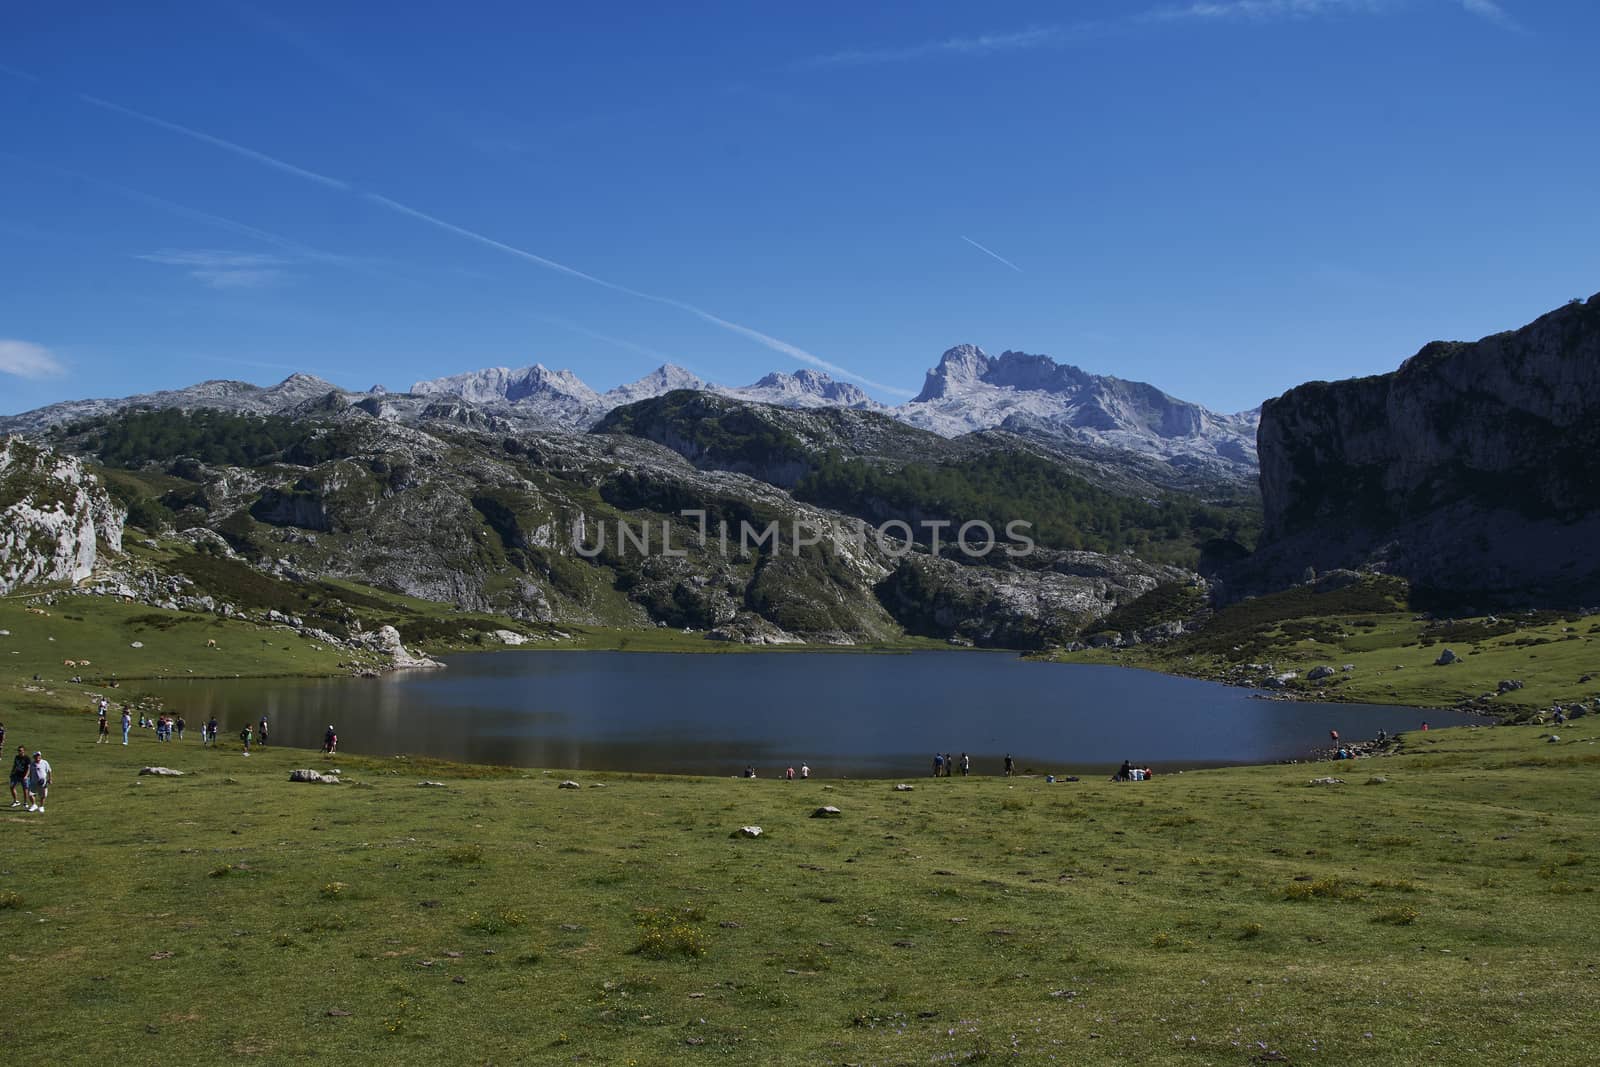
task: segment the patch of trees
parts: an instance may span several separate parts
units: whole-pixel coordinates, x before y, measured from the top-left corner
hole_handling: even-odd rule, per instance
[[[347,454],[350,443],[337,432],[283,416],[243,414],[213,410],[131,409],[110,416],[68,424],[59,432],[83,450],[96,454],[105,465],[137,470],[153,463],[168,464],[182,457],[206,464],[251,467],[278,461],[310,466]]]
[[[1022,452],[1000,452],[945,463],[914,463],[894,468],[829,453],[794,489],[795,498],[850,513],[878,524],[895,518],[914,524],[942,520],[957,524],[980,519],[1001,532],[1012,519],[1032,522],[1029,535],[1042,546],[1059,549],[1083,549],[1109,553],[1129,550],[1148,560],[1194,565],[1202,543],[1217,538],[1253,543],[1260,521],[1259,507],[1251,500],[1208,501],[1178,493],[1155,498],[1125,496],[1097,486],[1055,462]]]

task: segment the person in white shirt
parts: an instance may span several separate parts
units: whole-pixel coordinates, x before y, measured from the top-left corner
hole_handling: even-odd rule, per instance
[[[808,764],[803,763],[800,769],[800,777],[803,779],[808,779],[810,774],[810,769]]]
[[[48,791],[52,778],[51,766],[40,751],[34,751],[25,792],[29,801],[27,811],[43,813]]]

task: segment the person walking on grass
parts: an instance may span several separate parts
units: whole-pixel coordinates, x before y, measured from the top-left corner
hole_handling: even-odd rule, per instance
[[[1013,775],[1014,767],[1014,761],[1012,755],[1007,753],[1004,758],[1004,776],[1009,777]]]
[[[183,740],[186,726],[185,719],[180,715],[175,721],[176,735],[179,741]]]
[[[121,720],[122,736],[122,744],[126,747],[129,743],[129,736],[132,724],[132,719],[130,710],[127,705],[123,705]]]
[[[268,741],[269,727],[267,715],[263,715],[259,721],[256,735],[256,739],[258,746],[263,748],[267,746]]]
[[[970,771],[970,758],[968,754],[963,752],[960,758],[960,770],[961,776],[965,777],[969,775]]]
[[[32,812],[43,813],[45,809],[45,802],[52,779],[52,768],[40,751],[34,751],[25,790],[29,804],[26,810]]]
[[[941,777],[944,764],[944,759],[942,754],[936,752],[933,757],[932,765],[934,778]]]
[[[252,727],[247,724],[240,732],[240,739],[244,748],[243,755],[247,758],[250,754],[250,748],[253,737]]]
[[[214,714],[203,727],[203,733],[205,736],[207,744],[214,747],[216,744],[219,732],[219,724]]]
[[[331,755],[336,753],[338,741],[338,737],[331,723],[325,732],[323,750],[325,754]],[[754,769],[751,767],[747,776],[754,777]]]
[[[953,757],[949,752],[944,755],[944,776],[948,778],[953,776],[955,765]]]
[[[97,737],[96,744],[109,743],[110,734],[106,710],[101,710],[98,717],[97,730]]]
[[[31,762],[24,745],[19,745],[10,771],[9,782],[13,808],[22,807],[23,801],[18,799],[18,787],[22,788],[26,797],[26,783],[31,767]]]

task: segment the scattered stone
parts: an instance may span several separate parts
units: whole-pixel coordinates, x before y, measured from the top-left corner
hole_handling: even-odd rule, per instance
[[[447,958],[458,959],[463,957],[463,953],[459,951],[446,951],[444,954]]]
[[[180,777],[186,774],[182,771],[162,766],[147,766],[140,769],[139,774],[143,775],[167,777]]]
[[[895,791],[904,792],[913,791],[914,786],[910,784],[901,783],[894,786]]]
[[[442,782],[429,780],[425,780],[419,783],[419,787],[426,788],[448,788],[446,784]]]
[[[503,629],[499,629],[492,632],[492,636],[503,644],[511,646],[518,646],[528,642],[527,637],[517,632]]]
[[[459,974],[452,977],[452,982],[455,984],[465,984],[466,980],[465,976]]]
[[[307,768],[292,770],[289,775],[289,781],[294,782],[334,784],[341,784],[338,777]]]
[[[1375,785],[1388,784],[1388,779],[1384,776],[1372,776],[1367,780],[1366,784],[1371,785]]]
[[[753,825],[741,826],[733,832],[730,836],[737,838],[757,838],[763,835],[763,829],[759,826]]]
[[[563,789],[577,789],[582,788],[578,782],[568,779],[559,783],[558,788]]]
[[[1308,672],[1307,677],[1308,681],[1314,681],[1333,676],[1336,672],[1333,667],[1326,665],[1320,665],[1313,668]]]
[[[150,955],[148,959],[155,960],[163,960],[172,958],[175,952],[168,950],[163,950]]]
[[[143,642],[139,641],[134,641],[130,643],[130,647],[136,649],[140,649],[144,647]]]
[[[1499,681],[1497,688],[1498,693],[1502,694],[1523,689],[1524,685],[1522,680],[1507,679]]]
[[[419,901],[420,907],[431,909],[440,907],[442,902],[436,899]]]
[[[1340,785],[1345,784],[1343,779],[1332,777],[1320,777],[1309,780],[1308,784],[1313,786],[1322,785]]]
[[[893,943],[893,947],[908,949],[915,947],[915,942],[908,940],[901,940]]]
[[[812,814],[810,818],[837,818],[841,816],[842,812],[835,806],[828,805],[817,808]]]
[[[1459,661],[1459,658],[1453,650],[1447,648],[1443,650],[1435,661],[1435,665],[1450,665]]]
[[[729,929],[742,929],[742,924],[735,921],[722,921],[718,923],[720,928]]]
[[[1559,743],[1561,739],[1559,735],[1555,734],[1550,734],[1547,740],[1547,743]]]
[[[327,1017],[338,1018],[347,1018],[352,1017],[352,1013],[348,1011],[336,1008],[326,1010],[325,1014]]]

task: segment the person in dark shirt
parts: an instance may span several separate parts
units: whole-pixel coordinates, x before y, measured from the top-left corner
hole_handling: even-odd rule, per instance
[[[25,785],[32,763],[25,746],[19,745],[10,771],[9,782],[13,808],[22,806],[22,802],[18,797],[18,788]]]

